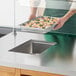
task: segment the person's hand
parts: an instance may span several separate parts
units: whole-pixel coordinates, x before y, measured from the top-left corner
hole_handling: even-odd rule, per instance
[[[62,17],[60,18],[59,18],[56,26],[55,26],[53,30],[57,30],[63,27],[63,26],[66,21],[67,20],[63,17]]]
[[[36,17],[36,15],[35,14],[31,14],[29,17],[29,21],[30,20]]]

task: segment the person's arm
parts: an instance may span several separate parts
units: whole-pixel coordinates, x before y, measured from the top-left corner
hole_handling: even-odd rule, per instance
[[[36,17],[36,14],[38,6],[39,5],[41,0],[30,0],[30,7],[31,11],[29,19],[32,19]]]
[[[76,0],[73,0],[72,4],[69,11],[61,18],[59,20],[57,26],[53,29],[55,30],[60,29],[64,24],[67,20],[75,14],[76,14]]]
[[[75,14],[76,14],[76,10],[69,10],[68,13],[65,14],[62,18],[63,18],[65,22],[71,17]]]
[[[69,9],[68,14],[67,12],[63,18],[66,20],[64,21],[66,21],[75,14],[76,14],[76,0],[73,0],[72,5],[71,3],[70,11]]]

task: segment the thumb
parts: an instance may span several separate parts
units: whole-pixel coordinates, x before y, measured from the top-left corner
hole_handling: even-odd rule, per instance
[[[62,27],[59,26],[62,24],[58,24],[53,28],[53,30],[57,30]]]
[[[60,24],[60,18],[54,27],[53,30],[57,30],[59,28]]]

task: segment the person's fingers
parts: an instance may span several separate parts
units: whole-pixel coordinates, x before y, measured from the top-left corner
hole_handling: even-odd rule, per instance
[[[30,20],[34,18],[35,17],[30,16],[29,19]]]
[[[36,17],[35,15],[31,15],[29,18],[29,20],[30,20]]]
[[[57,30],[61,28],[64,24],[65,22],[60,18],[57,23],[57,24],[53,29],[53,30]]]
[[[60,24],[60,20],[59,20],[56,25],[53,29],[53,30],[57,30],[60,26],[61,22]]]
[[[59,22],[56,26],[55,28],[54,26],[54,30],[56,30],[60,29],[63,25],[64,23]]]
[[[57,30],[61,28],[61,25],[59,23],[57,26],[56,24],[56,28],[55,26],[53,30]]]

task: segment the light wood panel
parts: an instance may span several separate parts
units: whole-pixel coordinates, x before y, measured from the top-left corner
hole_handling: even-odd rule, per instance
[[[15,72],[15,68],[3,66],[0,66],[0,71],[2,71],[13,72],[14,73]]]
[[[15,76],[21,76],[21,70],[19,69],[15,69]]]
[[[65,75],[52,74],[53,73],[42,72],[29,70],[21,69],[13,68],[2,66],[0,66],[0,76],[63,76]]]
[[[0,76],[14,76],[15,73],[3,71],[0,71]]]
[[[2,66],[0,66],[0,76],[15,76],[15,68],[8,67]]]
[[[22,75],[29,76],[65,76],[63,75],[54,74],[50,73],[42,72],[37,71],[27,70],[22,69],[21,72]]]

